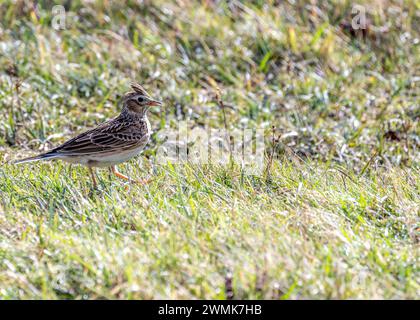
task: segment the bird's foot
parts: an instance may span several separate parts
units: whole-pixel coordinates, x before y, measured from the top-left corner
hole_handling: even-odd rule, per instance
[[[136,184],[139,185],[145,185],[151,182],[153,180],[151,179],[142,179],[140,180],[132,179],[129,177],[121,173],[116,170],[115,166],[111,167],[111,172],[116,176],[121,179],[128,181],[130,183]]]
[[[133,180],[132,179],[133,183],[140,185],[144,185],[148,184],[154,180],[152,179],[141,179],[139,180]]]

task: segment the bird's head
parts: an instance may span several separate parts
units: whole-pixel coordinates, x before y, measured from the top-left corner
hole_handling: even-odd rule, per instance
[[[153,99],[150,96],[140,84],[131,84],[132,91],[126,93],[123,98],[123,107],[127,109],[130,112],[139,115],[145,115],[148,110],[151,106],[161,106],[162,104],[161,102]]]

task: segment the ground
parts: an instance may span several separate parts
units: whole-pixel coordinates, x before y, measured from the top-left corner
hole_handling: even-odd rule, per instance
[[[225,299],[417,298],[419,293],[419,230],[420,62],[419,41],[420,7],[417,1],[359,1],[356,9],[351,1],[297,1],[293,3],[273,1],[207,1],[203,3],[151,1],[108,2],[72,1],[67,7],[63,26],[52,1],[42,1],[36,6],[27,1],[3,1],[0,5],[0,249],[0,299],[196,298]],[[12,161],[44,151],[93,126],[118,114],[121,94],[128,90],[130,81],[140,82],[165,105],[149,111],[154,135],[143,155],[119,167],[121,171],[133,177],[154,179],[145,186],[128,184],[109,175],[108,170],[98,170],[99,188],[94,191],[86,168],[55,162],[14,165]],[[187,121],[189,127],[234,129],[241,125],[265,130],[264,171],[250,174],[236,162],[226,164],[157,161],[157,152],[164,143],[159,134],[177,126],[180,121]],[[366,29],[355,31],[351,28],[352,18],[362,9],[367,11]]]

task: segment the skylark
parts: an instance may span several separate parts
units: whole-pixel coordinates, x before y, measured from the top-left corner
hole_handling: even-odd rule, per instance
[[[118,177],[127,180],[132,181],[130,178],[118,172],[115,165],[124,162],[139,154],[150,139],[151,129],[147,114],[148,109],[152,106],[160,106],[162,102],[152,99],[142,86],[138,84],[131,84],[133,90],[124,95],[122,101],[123,106],[121,114],[117,117],[106,122],[71,139],[59,146],[45,153],[16,161],[15,164],[41,160],[60,159],[70,163],[82,164],[88,167],[91,175],[94,187],[96,188],[97,184],[94,172],[92,168],[99,167],[109,167],[111,171]]]

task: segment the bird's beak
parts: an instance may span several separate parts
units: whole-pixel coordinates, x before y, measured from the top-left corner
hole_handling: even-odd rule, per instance
[[[162,104],[162,102],[156,100],[152,100],[149,102],[149,106],[161,106]]]

